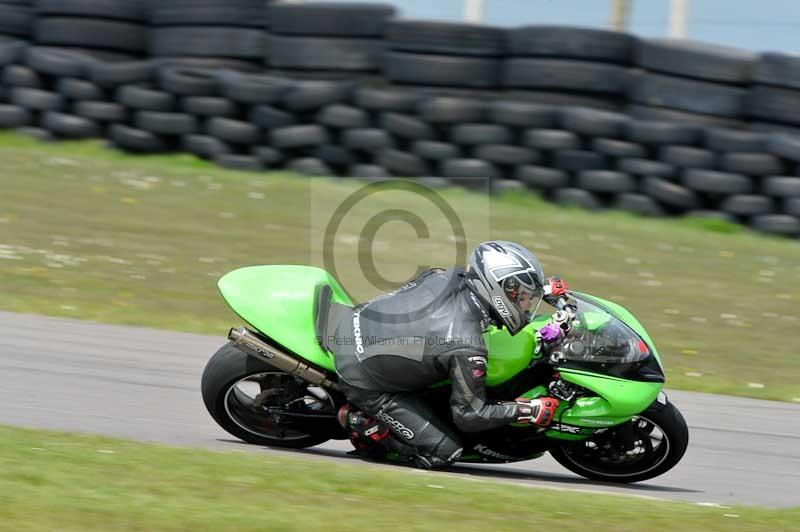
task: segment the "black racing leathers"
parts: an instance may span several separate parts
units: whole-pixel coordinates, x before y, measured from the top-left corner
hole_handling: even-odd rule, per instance
[[[481,336],[491,322],[489,316],[465,284],[463,270],[431,270],[393,292],[378,297],[347,312],[337,314],[337,322],[327,330],[336,332],[327,339],[328,348],[334,353],[337,372],[348,388],[385,396],[408,397],[435,384],[450,379],[452,388],[450,403],[453,422],[463,433],[487,430],[514,422],[518,416],[518,405],[513,402],[487,402],[485,381],[488,352]]]

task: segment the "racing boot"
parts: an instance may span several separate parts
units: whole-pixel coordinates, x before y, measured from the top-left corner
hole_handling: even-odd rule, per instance
[[[518,414],[517,423],[530,424],[542,427],[549,426],[553,421],[555,412],[559,404],[557,399],[550,397],[546,397],[531,399],[521,397],[516,399],[518,407]]]
[[[349,404],[345,404],[340,409],[337,415],[338,421],[348,435],[351,442],[355,448],[357,454],[380,460],[385,458],[388,451],[385,444],[391,433],[390,428],[383,423],[372,418]]]

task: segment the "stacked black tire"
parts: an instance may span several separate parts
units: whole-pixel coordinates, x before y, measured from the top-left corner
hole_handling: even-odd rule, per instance
[[[751,225],[759,230],[788,235],[800,235],[800,176],[800,136],[777,133],[770,133],[766,139],[766,148],[768,152],[784,160],[787,164],[795,167],[787,175],[779,176],[772,176],[761,179],[758,188],[759,193],[772,199],[778,207],[773,216],[765,215],[753,219]]]
[[[7,127],[29,127],[28,131],[40,138],[76,138],[99,137],[105,134],[102,120],[97,120],[96,105],[106,105],[107,95],[102,87],[86,78],[90,65],[101,62],[131,60],[146,53],[145,4],[140,0],[121,3],[110,0],[38,0],[35,5],[31,37],[34,45],[17,49],[7,43],[0,62],[3,66],[2,79],[9,101],[14,108],[5,107],[0,114],[0,125]],[[108,117],[108,121],[118,119],[117,115]]]
[[[254,70],[260,69],[269,53],[266,29],[268,25],[268,9],[265,0],[167,0],[150,0],[148,15],[150,30],[148,36],[148,48],[150,56],[166,63],[200,67],[215,67]]]
[[[14,88],[12,92],[12,103],[26,110],[30,115],[34,133],[43,138],[82,138],[101,137],[104,131],[96,121],[76,114],[76,107],[79,101],[105,101],[106,96],[100,87],[85,79],[86,68],[91,60],[82,54],[48,47],[32,47],[27,49],[24,59],[26,66],[16,66],[17,74],[27,73],[31,80],[36,80],[35,85]]]
[[[20,128],[43,139],[101,137],[128,151],[143,153],[184,150],[231,169],[256,170],[283,168],[311,175],[343,175],[378,181],[392,176],[418,179],[430,185],[458,184],[491,193],[528,187],[559,203],[594,209],[617,208],[649,216],[694,214],[734,220],[774,234],[800,236],[800,81],[800,62],[791,56],[764,53],[752,74],[753,58],[749,54],[692,43],[655,40],[637,42],[628,35],[579,28],[529,27],[512,30],[470,25],[393,19],[394,9],[384,4],[300,4],[265,6],[262,0],[175,0],[151,4],[147,19],[152,27],[150,44],[157,58],[135,59],[138,30],[144,27],[140,1],[121,4],[112,0],[41,0],[37,5],[37,44],[24,41],[33,9],[22,2],[0,0],[0,14],[18,13],[0,25],[17,33],[11,39],[0,36],[0,128]],[[381,67],[392,87],[381,86],[375,75]],[[743,131],[749,117],[756,128],[783,132]],[[243,73],[242,69],[263,69],[265,60],[269,73]],[[627,113],[618,112],[628,96]],[[269,20],[274,36],[265,30]]]
[[[506,89],[524,91],[527,98],[542,102],[564,105],[587,105],[600,108],[613,109],[619,108],[624,99],[629,79],[629,68],[633,51],[634,40],[631,35],[609,31],[556,26],[526,26],[510,30],[510,53],[503,66],[502,83]]]
[[[329,152],[337,154],[346,151],[336,143],[334,127],[330,127],[316,118],[328,107],[334,108],[348,101],[352,88],[351,82],[327,81],[298,81],[267,76],[226,76],[222,81],[224,93],[236,100],[242,112],[239,117],[213,120],[207,123],[206,134],[224,147],[224,154],[214,156],[217,163],[229,168],[250,170],[285,167],[308,175],[333,175],[344,172],[343,166],[329,164],[323,153]]]
[[[748,112],[755,129],[770,131],[775,130],[782,130],[796,134],[800,134],[800,56],[778,53],[765,53],[760,56],[757,62],[753,76],[753,83],[750,88]]]
[[[420,97],[416,92],[410,91],[365,87],[363,86],[354,90],[347,109],[348,117],[342,112],[346,109],[341,108],[333,113],[331,108],[319,115],[330,127],[337,121],[336,135],[339,142],[351,157],[349,168],[345,169],[345,174],[368,180],[377,180],[393,175],[388,168],[398,164],[411,171],[410,175],[419,175],[418,161],[412,157],[406,157],[407,151],[399,156],[398,148],[407,148],[411,141],[405,136],[397,134],[398,129],[392,130],[391,124],[401,121],[400,130],[414,132],[418,127],[424,130],[425,126],[411,116]]]
[[[33,40],[38,46],[50,47],[81,52],[98,59],[115,60],[123,60],[144,56],[147,50],[147,38],[148,28],[145,21],[145,0],[128,0],[121,2],[114,0],[36,0],[36,17],[34,25]]]
[[[634,177],[616,167],[616,161],[626,155],[634,155],[635,146],[619,142],[624,134],[628,120],[627,116],[615,112],[573,107],[559,107],[549,124],[543,123],[524,130],[523,143],[540,153],[540,161],[535,165],[522,167],[518,170],[517,177],[533,188],[545,190],[548,197],[561,204],[572,204],[592,209],[608,206],[621,194],[636,192],[637,188]],[[612,145],[609,149],[603,143]]]
[[[395,83],[428,87],[447,87],[473,89],[497,89],[500,85],[501,59],[507,53],[507,30],[490,26],[411,20],[394,20],[388,25],[385,38],[387,50],[383,75],[390,81]]]
[[[162,66],[156,70],[153,84],[124,84],[116,89],[115,98],[116,103],[124,107],[128,121],[115,123],[112,127],[111,139],[114,144],[129,151],[147,153],[177,149],[181,136],[195,133],[198,127],[197,119],[190,114],[183,112],[179,105],[180,100],[189,97],[212,97],[218,95],[218,83],[215,71],[193,67],[171,66]]]
[[[32,47],[21,48],[15,53],[16,59],[2,67],[2,79],[10,104],[0,109],[0,127],[28,127],[27,131],[40,138],[47,139],[54,137],[71,138],[102,137],[105,132],[104,123],[120,119],[119,115],[108,116],[104,119],[94,111],[98,106],[106,108],[109,95],[103,87],[87,78],[90,68],[104,64],[83,53],[51,47]],[[0,55],[7,55],[2,49],[13,46],[0,44]]]
[[[15,64],[23,54],[32,29],[34,14],[31,0],[0,0],[0,128],[15,127],[26,124],[29,120],[24,111],[8,104],[11,94],[10,84],[3,80],[6,66]]]
[[[642,70],[633,73],[628,93],[628,111],[635,117],[651,120],[664,120],[724,127],[743,127],[746,110],[746,100],[756,55],[742,50],[689,41],[664,39],[639,40],[635,48],[634,64]]]
[[[23,57],[27,48],[25,41],[10,39],[0,41],[0,129],[24,127],[30,124],[32,120],[31,114],[25,109],[11,103],[12,96],[17,88],[29,86],[38,86],[40,81],[34,72],[30,72],[27,68],[21,67],[17,64]]]
[[[294,4],[279,4],[270,6],[269,15],[271,24],[270,53],[267,64],[273,70],[292,77],[300,77],[311,74],[317,79],[361,76],[379,73],[383,62],[384,44],[383,37],[386,23],[395,13],[395,8],[387,4],[310,3]]]
[[[34,16],[33,4],[32,0],[0,0],[0,43],[16,39],[25,40],[29,40],[33,24]]]
[[[129,85],[119,88],[115,99],[127,107],[131,119],[130,123],[115,125],[111,140],[122,149],[139,152],[155,152],[174,149],[182,149],[231,169],[256,170],[285,167],[309,174],[330,175],[345,173],[351,161],[346,149],[337,145],[338,131],[351,124],[363,125],[364,113],[344,105],[350,98],[353,83],[333,81],[299,81],[273,76],[175,66],[163,66],[158,69],[156,87]]]

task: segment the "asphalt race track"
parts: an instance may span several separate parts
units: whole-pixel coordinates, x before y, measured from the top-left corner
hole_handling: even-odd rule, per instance
[[[219,337],[185,334],[0,312],[0,424],[91,433],[176,445],[221,449],[247,449],[256,452],[286,452],[241,444],[216,426],[205,410],[199,391],[200,376],[207,360],[214,351],[225,342],[223,330]],[[650,481],[625,487],[588,481],[570,473],[547,456],[539,460],[504,466],[459,466],[452,469],[453,473],[484,476],[544,487],[625,493],[643,496],[722,504],[736,503],[777,507],[800,506],[800,405],[693,393],[668,391],[669,398],[680,408],[690,425],[691,439],[686,456],[671,472]],[[350,444],[336,441],[299,453],[312,459],[355,460],[345,455]]]

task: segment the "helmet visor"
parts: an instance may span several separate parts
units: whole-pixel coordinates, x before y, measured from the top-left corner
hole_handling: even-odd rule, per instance
[[[504,287],[506,296],[519,312],[523,322],[528,322],[535,316],[544,295],[544,290],[537,283],[523,284],[516,279],[512,279]]]
[[[524,321],[529,322],[535,317],[544,295],[542,290],[532,290],[525,288],[521,289],[516,303],[523,317]]]

